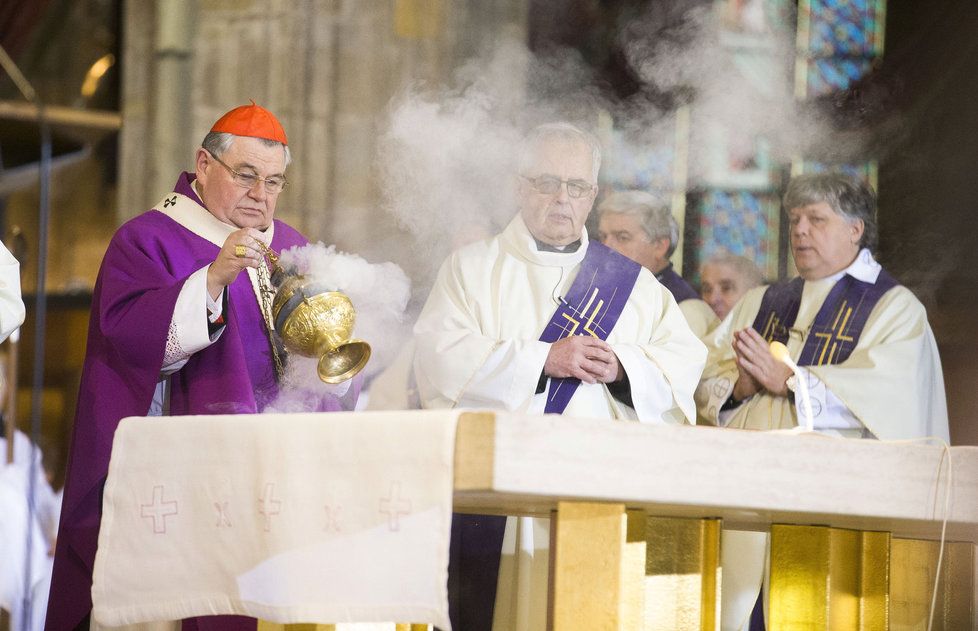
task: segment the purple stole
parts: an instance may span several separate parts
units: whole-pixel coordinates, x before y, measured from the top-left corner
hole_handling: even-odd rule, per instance
[[[670,291],[677,303],[692,299],[699,299],[700,297],[692,287],[678,274],[674,270],[672,264],[670,264],[656,275],[657,280]]]
[[[617,322],[641,270],[641,265],[597,242],[591,241],[578,273],[568,293],[552,316],[539,339],[549,344],[573,335],[589,335],[605,341]],[[551,378],[544,412],[562,414],[581,382],[575,378]]]
[[[837,364],[844,362],[854,349],[871,312],[881,297],[900,283],[882,269],[875,284],[861,281],[848,274],[842,277],[834,286],[818,311],[797,364],[803,366]],[[789,328],[793,326],[799,309],[804,283],[803,278],[798,277],[788,282],[771,285],[765,292],[760,308],[752,326],[757,331],[769,342],[776,341],[787,343]]]

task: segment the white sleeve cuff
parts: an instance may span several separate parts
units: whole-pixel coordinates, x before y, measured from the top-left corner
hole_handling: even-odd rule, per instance
[[[206,287],[206,269],[205,267],[204,280],[204,294],[206,298],[206,305],[209,322],[212,323],[216,322],[223,312],[224,295],[227,290],[226,286],[219,295],[217,300],[214,300],[210,295]]]
[[[208,265],[191,274],[185,282],[177,299],[169,328],[162,370],[164,374],[172,373],[182,367],[192,354],[205,348],[217,340],[223,331],[224,327],[217,331],[213,337],[209,335],[207,314],[210,308],[211,322],[219,316],[222,310],[219,303],[216,312],[210,307],[214,302],[209,295],[206,286]],[[218,298],[223,301],[223,296]]]
[[[863,425],[841,401],[826,387],[826,383],[808,369],[801,367],[800,372],[804,376],[803,383],[807,385],[812,409],[813,429],[818,430],[863,429]],[[799,425],[803,425],[806,417],[802,396],[796,391],[795,402],[795,407]],[[799,382],[795,389],[802,387]]]
[[[662,422],[665,413],[677,407],[672,387],[663,373],[641,347],[624,344],[615,344],[612,348],[628,377],[634,410],[641,422]]]

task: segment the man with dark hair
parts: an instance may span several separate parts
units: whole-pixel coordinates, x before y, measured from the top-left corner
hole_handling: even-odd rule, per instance
[[[750,290],[706,341],[710,355],[696,395],[700,423],[759,430],[786,429],[805,424],[803,397],[794,395],[805,387],[810,397],[813,429],[850,438],[907,439],[932,435],[949,441],[948,420],[942,373],[937,347],[922,304],[882,268],[873,257],[877,237],[875,193],[862,181],[840,173],[801,175],[792,179],[783,198],[789,221],[790,247],[799,275],[793,280]],[[760,589],[760,564],[751,572],[724,562],[723,628],[741,628]],[[727,534],[725,530],[724,555],[755,547],[755,558],[763,558],[765,535],[752,533]],[[799,384],[790,368],[770,354],[769,343],[782,342],[804,377]]]

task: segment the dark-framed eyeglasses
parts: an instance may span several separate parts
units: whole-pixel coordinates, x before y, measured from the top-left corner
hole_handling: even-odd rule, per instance
[[[208,151],[208,154],[217,162],[230,172],[234,183],[244,188],[251,189],[255,187],[258,182],[263,182],[267,193],[273,195],[280,193],[287,186],[287,181],[285,177],[276,175],[265,177],[250,173],[245,173],[237,171],[224,162],[219,158]]]
[[[537,192],[548,195],[557,193],[562,185],[566,184],[568,196],[572,198],[581,198],[587,196],[594,189],[594,185],[582,179],[577,179],[563,180],[551,175],[543,175],[533,178],[523,175],[519,176],[525,179]]]

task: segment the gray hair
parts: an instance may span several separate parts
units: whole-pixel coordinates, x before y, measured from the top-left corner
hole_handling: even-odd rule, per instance
[[[596,183],[601,163],[601,152],[600,143],[594,135],[566,122],[555,122],[540,125],[531,130],[524,141],[519,161],[519,172],[524,173],[533,166],[533,150],[542,144],[553,141],[573,142],[586,144],[591,151],[592,165],[592,180]]]
[[[201,146],[217,158],[221,158],[224,153],[229,149],[232,143],[238,136],[225,132],[209,132],[202,141]],[[263,145],[270,148],[280,147],[284,148],[285,162],[287,168],[291,162],[291,156],[289,147],[277,141],[263,138],[255,138]]]
[[[876,251],[878,238],[878,230],[876,214],[877,206],[877,198],[872,188],[861,179],[839,172],[798,175],[790,180],[783,199],[783,204],[786,211],[816,203],[825,202],[838,214],[851,223],[861,219],[865,227],[858,247]]]
[[[607,213],[618,213],[635,217],[652,243],[663,238],[669,239],[669,247],[666,254],[666,258],[671,257],[678,245],[679,239],[679,226],[668,205],[655,196],[647,192],[638,190],[629,190],[611,194],[601,202],[598,208],[599,217]]]
[[[745,285],[745,289],[750,289],[763,283],[763,276],[761,271],[753,261],[743,256],[733,254],[726,251],[722,251],[713,255],[704,262],[701,266],[701,274],[703,269],[710,265],[725,265],[733,269],[744,279]]]

